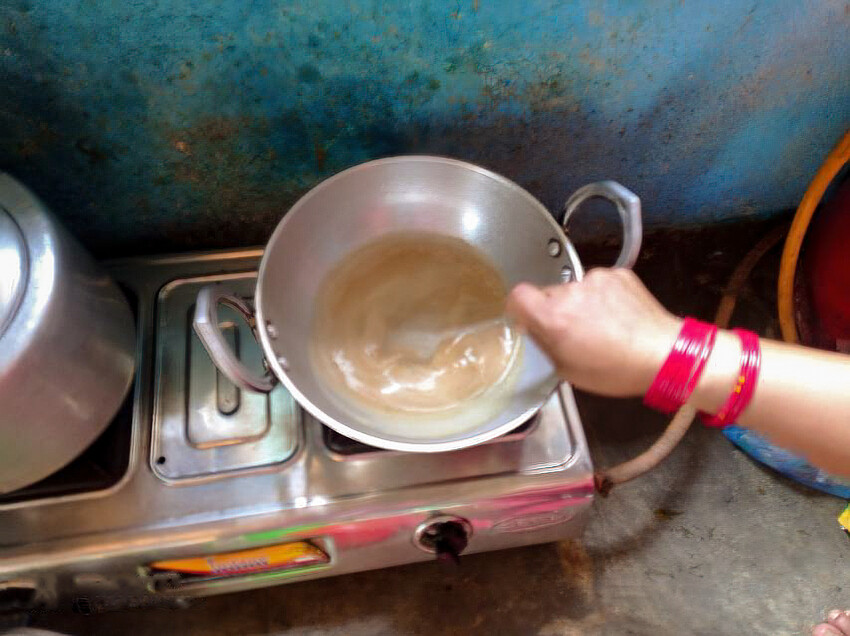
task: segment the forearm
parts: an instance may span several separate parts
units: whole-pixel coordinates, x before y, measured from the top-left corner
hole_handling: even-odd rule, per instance
[[[814,464],[834,474],[850,477],[850,357],[763,339],[761,343],[762,357],[759,381],[752,401],[736,423],[765,434],[778,445],[803,454]],[[717,341],[704,373],[690,401],[698,409],[711,413],[716,413],[728,397],[740,365],[740,345],[737,336],[723,330],[718,335]]]
[[[513,289],[507,309],[521,327],[527,330],[554,362],[562,377],[582,389],[616,397],[643,395],[651,385],[682,328],[682,322],[664,309],[632,272],[622,269],[594,269],[579,283],[570,283],[542,290],[526,284]],[[850,476],[850,357],[766,340],[761,340],[761,372],[753,398],[737,422],[767,435],[777,444],[805,455],[811,462],[835,474]],[[719,331],[714,349],[690,402],[699,410],[715,414],[728,398],[740,371],[741,348],[737,337],[729,331]]]

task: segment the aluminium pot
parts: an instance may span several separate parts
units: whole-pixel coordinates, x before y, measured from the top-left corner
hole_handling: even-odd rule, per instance
[[[0,172],[0,494],[10,492],[38,481],[69,463],[94,441],[116,414],[129,388],[134,370],[135,328],[130,306],[120,290],[71,236],[56,221],[33,194],[7,174]]]
[[[341,398],[313,369],[310,348],[315,296],[326,275],[349,253],[393,231],[426,231],[463,239],[483,252],[498,269],[509,288],[523,281],[545,286],[583,278],[583,267],[564,229],[575,210],[587,199],[601,197],[614,203],[623,225],[623,245],[616,266],[633,266],[642,241],[640,201],[632,192],[610,180],[583,186],[567,200],[562,227],[546,208],[522,187],[493,172],[465,162],[440,157],[406,156],[379,160],[356,166],[325,180],[302,197],[280,221],[263,253],[252,306],[219,283],[201,289],[196,305],[194,328],[212,359],[224,375],[242,389],[268,392],[279,379],[308,412],[335,431],[371,446],[410,452],[441,452],[475,445],[506,433],[528,420],[544,404],[559,382],[552,364],[530,338],[524,335],[511,390],[494,414],[462,413],[436,427],[399,420],[389,423]],[[263,350],[267,370],[264,374],[243,365],[223,338],[216,314],[219,302],[239,310],[252,325]]]

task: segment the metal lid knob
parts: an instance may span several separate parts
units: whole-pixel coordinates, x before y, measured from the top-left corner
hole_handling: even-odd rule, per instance
[[[15,315],[26,288],[28,268],[27,250],[23,235],[20,229],[9,213],[0,208],[0,336],[1,338]]]

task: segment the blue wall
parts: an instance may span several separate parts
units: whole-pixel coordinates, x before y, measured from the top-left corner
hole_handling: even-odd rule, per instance
[[[263,242],[281,214],[312,185],[338,170],[375,157],[414,152],[446,154],[478,162],[516,180],[554,210],[577,185],[604,177],[620,180],[641,195],[650,225],[710,222],[743,215],[765,214],[795,206],[814,170],[850,121],[850,6],[846,1],[776,0],[766,3],[725,0],[680,2],[513,0],[398,1],[340,0],[288,2],[219,0],[4,0],[0,5],[0,167],[27,181],[94,250],[109,253]]]

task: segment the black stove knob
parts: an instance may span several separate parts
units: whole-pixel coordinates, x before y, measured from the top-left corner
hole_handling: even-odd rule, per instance
[[[458,522],[446,522],[440,526],[435,543],[436,558],[440,561],[452,563],[456,565],[460,562],[460,555],[466,548],[468,544],[468,536],[464,527]]]
[[[439,561],[458,564],[460,555],[467,547],[471,530],[469,522],[458,517],[440,517],[431,519],[420,525],[416,532],[415,541],[420,548],[428,552],[434,553]]]

